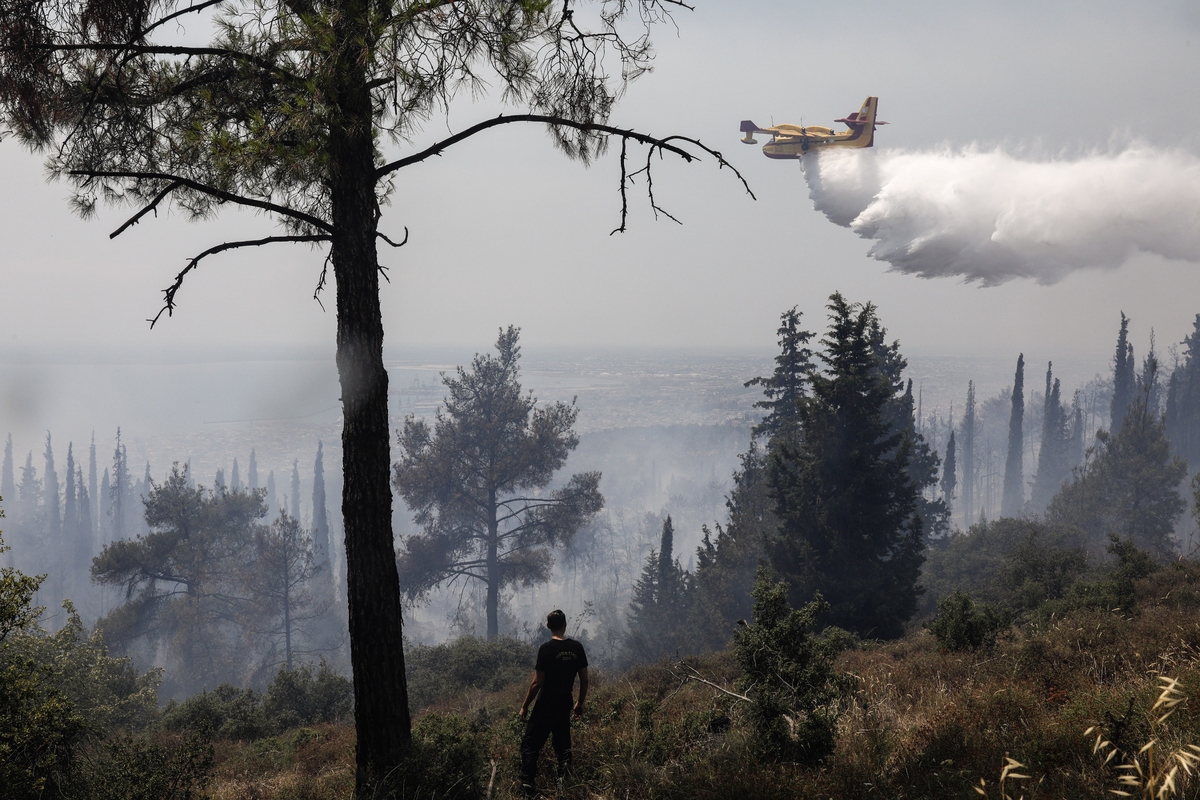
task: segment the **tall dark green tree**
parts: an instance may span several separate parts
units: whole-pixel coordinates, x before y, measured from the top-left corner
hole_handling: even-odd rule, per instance
[[[959,458],[962,464],[962,476],[960,494],[962,498],[964,528],[969,528],[975,521],[975,493],[977,478],[977,472],[975,460],[976,449],[976,404],[974,381],[969,380],[967,398],[960,430],[960,449]]]
[[[409,415],[399,438],[401,456],[395,466],[395,485],[423,531],[404,541],[399,557],[402,589],[411,597],[421,597],[441,583],[461,578],[481,582],[486,590],[487,637],[493,640],[499,633],[500,592],[512,584],[534,585],[548,579],[552,562],[551,548],[565,543],[603,507],[598,471],[572,475],[561,488],[550,490],[548,485],[579,441],[573,429],[579,411],[572,402],[538,406],[534,396],[523,394],[519,380],[519,329],[511,326],[498,335],[496,356],[476,354],[469,371],[459,366],[455,377],[443,377],[449,395],[432,425]]]
[[[946,454],[941,485],[943,500],[949,510],[954,500],[957,481],[957,463],[955,434],[952,428],[951,430],[946,449]]]
[[[1176,522],[1187,505],[1179,490],[1187,472],[1186,463],[1177,456],[1172,456],[1162,416],[1154,412],[1148,402],[1152,387],[1145,382],[1137,394],[1119,431],[1114,434],[1102,430],[1097,433],[1095,449],[1085,467],[1054,497],[1046,514],[1047,522],[1074,525],[1085,533],[1090,551],[1095,555],[1102,554],[1112,534],[1162,559],[1173,556],[1176,550],[1172,535]]]
[[[247,486],[251,491],[259,489],[256,453],[254,449],[252,448],[248,464],[247,477]]]
[[[1193,468],[1200,464],[1200,313],[1193,320],[1193,330],[1182,342],[1183,347],[1180,359],[1168,380],[1165,407],[1165,421],[1167,433],[1174,452],[1184,458]]]
[[[1133,347],[1128,338],[1128,318],[1121,311],[1121,320],[1114,358],[1113,383],[1113,393],[1110,412],[1110,432],[1114,435],[1118,433],[1137,391]]]
[[[89,516],[91,523],[90,532],[95,539],[98,532],[97,528],[100,520],[99,513],[101,496],[98,483],[97,456],[94,433],[93,431],[89,448],[88,492],[90,505]]]
[[[781,315],[780,326],[777,331],[780,352],[775,358],[775,369],[772,375],[753,378],[745,383],[746,387],[761,386],[765,399],[757,401],[754,406],[765,410],[767,416],[752,429],[753,436],[764,436],[769,439],[781,434],[790,435],[795,429],[798,419],[798,404],[805,396],[815,366],[812,362],[812,350],[808,345],[814,334],[800,328],[802,313],[794,307]]]
[[[898,636],[916,607],[924,538],[917,502],[919,491],[909,472],[912,443],[907,433],[891,429],[885,414],[896,392],[873,345],[872,329],[877,322],[874,305],[854,305],[835,293],[829,303],[830,328],[821,341],[820,357],[826,369],[813,375],[810,396],[800,403],[799,423],[805,435],[771,453],[770,477],[782,529],[768,546],[771,563],[789,584],[794,605],[808,601],[817,590],[830,602],[828,622],[862,634],[883,638]]]
[[[1001,509],[1001,516],[1010,518],[1019,516],[1024,505],[1023,453],[1024,449],[1023,427],[1024,407],[1024,364],[1023,353],[1018,356],[1012,394],[1008,443]]]
[[[672,0],[554,3],[543,0],[416,1],[310,0],[253,3],[246,0],[211,0],[183,6],[156,0],[0,0],[0,119],[26,147],[51,153],[49,169],[76,184],[75,206],[88,213],[103,200],[132,203],[139,209],[121,231],[170,202],[198,219],[233,205],[255,210],[281,223],[279,234],[216,245],[191,259],[166,292],[165,312],[174,311],[178,290],[202,258],[236,248],[288,242],[328,248],[337,308],[337,358],[343,407],[343,501],[358,742],[357,793],[366,796],[398,765],[410,740],[398,585],[392,558],[386,371],[382,359],[379,242],[393,243],[380,228],[385,199],[399,185],[395,175],[491,128],[516,123],[546,123],[558,148],[584,162],[602,153],[611,138],[687,159],[702,151],[725,165],[718,153],[682,137],[657,138],[608,124],[609,114],[628,83],[650,70],[653,51],[648,30],[685,4]],[[417,151],[407,147],[428,120],[490,90],[515,113],[482,121]],[[201,13],[211,40],[201,45],[177,21]],[[627,197],[627,158],[621,157],[621,198]],[[624,201],[618,230],[625,229]]]
[[[319,440],[314,465],[311,532],[318,566],[328,572],[330,559],[329,531],[323,460],[323,443]]]
[[[752,610],[752,591],[758,569],[765,556],[766,542],[777,534],[779,522],[770,488],[766,450],[753,439],[750,448],[740,458],[740,465],[733,477],[733,488],[726,501],[728,519],[724,525],[716,524],[714,532],[705,527],[702,542],[697,551],[689,607],[688,635],[700,650],[718,650],[727,645],[739,619],[748,619]]]
[[[1033,513],[1042,513],[1070,474],[1071,466],[1069,453],[1070,431],[1061,401],[1061,385],[1059,380],[1053,377],[1051,361],[1047,367],[1043,412],[1043,419],[1040,448],[1038,453],[1037,468],[1031,493],[1030,506]]]
[[[663,522],[659,548],[650,552],[640,577],[634,586],[630,607],[625,647],[629,660],[637,662],[652,662],[663,656],[694,652],[701,645],[687,636],[683,627],[688,614],[688,577],[673,552],[674,527],[669,515]]]

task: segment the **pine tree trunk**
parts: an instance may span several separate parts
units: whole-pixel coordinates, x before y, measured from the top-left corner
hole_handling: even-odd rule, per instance
[[[498,527],[496,497],[496,492],[492,489],[489,493],[488,547],[487,558],[487,595],[486,602],[487,624],[487,638],[490,642],[498,637],[498,599],[500,578],[498,560]]]
[[[400,763],[412,739],[405,676],[400,598],[391,526],[390,458],[387,401],[388,380],[382,357],[383,336],[376,243],[376,207],[372,133],[372,108],[360,49],[368,39],[366,2],[359,0],[344,3],[333,33],[342,44],[333,70],[335,115],[330,130],[331,211],[335,230],[331,251],[337,290],[337,361],[343,401],[343,512],[347,562],[348,617],[355,698],[356,744],[356,795],[370,798],[387,774]]]

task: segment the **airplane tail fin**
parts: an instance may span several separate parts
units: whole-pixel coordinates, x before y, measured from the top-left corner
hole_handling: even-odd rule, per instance
[[[835,121],[846,124],[854,133],[854,146],[861,147],[872,147],[874,134],[876,125],[881,123],[876,121],[878,97],[868,96],[864,101],[859,111],[852,113],[847,117]]]

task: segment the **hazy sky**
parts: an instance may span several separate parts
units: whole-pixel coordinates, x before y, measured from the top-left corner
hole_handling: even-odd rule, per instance
[[[640,186],[632,189],[629,232],[609,237],[619,213],[616,152],[586,169],[555,152],[543,130],[533,126],[496,129],[402,173],[381,227],[396,237],[408,226],[412,242],[402,250],[381,253],[393,280],[383,291],[388,346],[462,345],[486,349],[501,325],[520,324],[527,349],[554,345],[732,347],[771,350],[779,312],[798,304],[814,328],[830,291],[877,303],[887,327],[910,352],[1025,354],[1031,361],[1094,355],[1100,368],[1114,341],[1119,310],[1130,314],[1139,354],[1153,326],[1163,347],[1182,338],[1200,307],[1199,266],[1138,255],[1119,269],[1080,271],[1049,287],[1021,279],[993,288],[894,273],[866,256],[869,244],[815,212],[797,163],[771,161],[738,140],[738,120],[831,123],[874,94],[889,125],[876,136],[877,149],[1001,148],[1022,158],[1039,160],[1115,152],[1135,141],[1200,154],[1200,109],[1195,101],[1200,49],[1200,16],[1193,2],[815,3],[696,0],[696,11],[676,14],[678,29],[659,28],[657,69],[633,86],[611,121],[657,134],[684,133],[724,151],[751,183],[757,203],[710,160],[688,166],[664,159],[654,185],[661,203],[685,224],[653,219]],[[151,332],[144,320],[157,312],[161,291],[190,255],[221,241],[273,232],[269,219],[234,212],[198,225],[170,215],[148,218],[113,242],[107,236],[130,212],[108,208],[88,222],[70,216],[65,185],[44,183],[40,158],[9,141],[1,142],[0,358],[43,343],[86,351],[176,352],[181,348],[217,349],[233,357],[269,346],[301,346],[332,354],[335,319],[311,299],[323,256],[295,245],[209,258],[181,291],[177,315]],[[466,100],[416,138],[419,147],[495,112]]]

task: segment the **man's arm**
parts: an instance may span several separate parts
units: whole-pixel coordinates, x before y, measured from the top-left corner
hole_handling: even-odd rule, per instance
[[[583,711],[588,688],[588,670],[586,666],[579,670],[579,678],[580,688],[578,701],[574,709],[574,716],[578,717],[582,716]]]
[[[540,670],[535,670],[534,676],[531,682],[528,692],[519,712],[519,717],[524,720],[529,706],[537,696],[544,681],[544,672]]]

